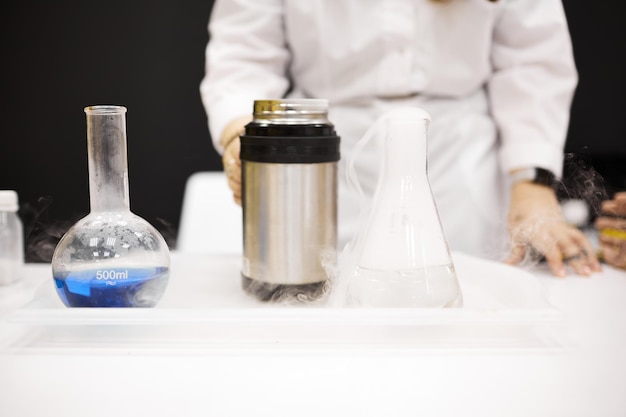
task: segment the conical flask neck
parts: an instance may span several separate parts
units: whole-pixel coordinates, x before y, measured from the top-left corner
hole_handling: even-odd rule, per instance
[[[404,270],[450,264],[449,253],[428,179],[427,170],[427,139],[428,119],[416,117],[390,117],[384,126],[382,166],[378,183],[367,225],[364,230],[363,253],[359,261],[360,266],[370,269],[389,270]]]
[[[90,106],[85,109],[87,120],[87,130],[90,196],[91,212],[113,211],[124,211],[129,210],[129,196],[126,129],[125,117],[126,109],[120,106]]]
[[[381,189],[387,189],[394,187],[409,187],[420,182],[427,182],[427,120],[389,120],[383,146],[384,152],[381,174]]]

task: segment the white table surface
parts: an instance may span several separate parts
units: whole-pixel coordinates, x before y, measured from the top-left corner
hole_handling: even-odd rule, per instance
[[[287,306],[269,308],[252,301],[239,290],[239,258],[173,254],[169,289],[157,309],[118,309],[105,312],[99,309],[65,309],[53,293],[49,264],[26,264],[21,282],[0,288],[0,416],[322,416],[586,416],[626,416],[626,273],[604,265],[604,272],[589,278],[572,276],[562,279],[551,277],[543,267],[532,268],[532,277],[552,308],[537,316],[531,310],[503,316],[495,309],[468,315],[418,315],[417,321],[394,326],[385,321],[404,316],[389,316],[377,325],[356,316],[323,314]],[[290,314],[302,321],[302,326],[284,321]],[[241,314],[227,306],[246,305]],[[229,295],[221,298],[215,293],[226,289]],[[278,320],[270,327],[262,320]],[[186,308],[179,308],[181,300],[186,300]],[[469,316],[457,326],[449,325]]]

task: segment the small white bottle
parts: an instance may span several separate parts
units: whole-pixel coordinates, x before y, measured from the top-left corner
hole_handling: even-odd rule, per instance
[[[23,230],[23,225],[17,214],[18,206],[18,197],[16,192],[11,190],[0,190],[0,285],[5,285],[18,280],[21,276],[24,259]]]

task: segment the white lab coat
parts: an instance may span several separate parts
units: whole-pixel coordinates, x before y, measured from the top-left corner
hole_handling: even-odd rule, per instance
[[[287,96],[330,99],[330,117],[342,139],[342,162],[346,160],[355,142],[384,110],[398,105],[416,105],[430,113],[432,120],[429,133],[429,178],[450,248],[484,256],[498,257],[502,255],[507,200],[506,173],[518,167],[544,167],[560,176],[570,107],[577,78],[566,20],[560,0],[452,0],[446,3],[417,0],[216,0],[209,25],[210,37],[206,53],[206,75],[200,87],[215,148],[221,152],[218,140],[226,124],[237,117],[251,113],[253,100]],[[340,188],[340,235],[343,242],[353,233],[357,207],[342,182]],[[371,194],[375,188],[379,154],[374,148],[360,159],[359,169],[365,190]]]

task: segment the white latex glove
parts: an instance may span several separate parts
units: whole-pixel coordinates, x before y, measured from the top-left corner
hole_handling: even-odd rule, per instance
[[[588,276],[595,272],[601,271],[601,267],[591,244],[585,235],[577,228],[567,224],[564,220],[555,193],[552,188],[530,182],[522,181],[513,185],[508,219],[509,230],[512,248],[509,257],[504,261],[509,264],[519,264],[531,249],[543,255],[548,263],[550,269],[555,276],[562,277],[566,275],[566,265],[578,275]]]
[[[241,206],[241,200],[242,196],[241,189],[241,172],[240,149],[240,137],[244,132],[246,124],[253,119],[248,115],[234,120],[227,125],[220,139],[220,143],[223,149],[222,160],[225,174],[227,178],[228,184],[233,193],[233,197],[236,203]]]

